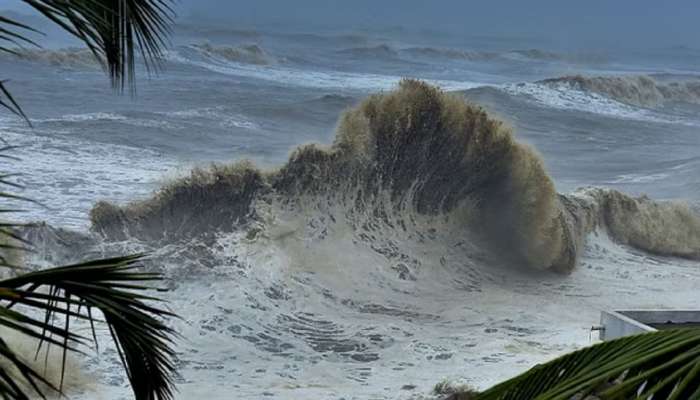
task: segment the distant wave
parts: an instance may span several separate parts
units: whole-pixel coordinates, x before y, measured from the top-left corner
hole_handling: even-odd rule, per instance
[[[551,61],[556,61],[569,60],[569,56],[553,52],[543,50],[539,49],[525,49],[523,50],[514,50],[504,53],[505,55],[516,56],[534,60]]]
[[[419,47],[395,48],[387,44],[373,45],[375,46],[356,47],[340,50],[339,53],[353,57],[360,58],[381,58],[385,59],[398,58],[402,55],[418,58],[476,61],[509,60],[519,59],[542,60],[552,61],[553,60],[563,60],[564,56],[557,54],[534,49],[530,50],[517,50],[505,52],[476,51],[472,51],[450,48],[428,47]]]
[[[206,56],[214,57],[218,57],[228,61],[259,65],[266,65],[275,64],[279,61],[257,45],[245,45],[236,47],[224,46],[214,46],[208,43],[192,45],[191,47]]]
[[[398,53],[395,49],[388,45],[384,44],[381,44],[376,46],[362,47],[358,47],[341,50],[338,53],[359,58],[394,58],[398,57]]]
[[[67,48],[65,49],[52,50],[50,49],[15,49],[17,54],[3,53],[0,54],[0,59],[23,60],[33,62],[42,63],[54,66],[66,68],[80,69],[85,68],[99,68],[100,64],[91,51],[84,48]]]
[[[622,119],[691,126],[698,126],[698,121],[689,114],[684,114],[668,109],[661,109],[660,106],[676,102],[682,102],[698,104],[693,83],[689,81],[685,83],[664,83],[656,82],[656,86],[650,88],[645,92],[629,82],[635,83],[637,77],[621,77],[613,79],[614,84],[610,86],[585,87],[578,85],[578,79],[560,78],[550,79],[534,82],[513,83],[494,86],[493,89],[501,91],[511,96],[522,97],[546,107],[577,112],[585,112]],[[584,82],[599,80],[598,78],[582,78]],[[621,81],[622,87],[616,87]],[[599,81],[604,83],[608,78]]]
[[[480,52],[446,48],[424,47],[408,47],[410,48],[403,49],[402,52],[417,57],[436,58],[456,60],[485,61],[496,59],[499,57],[499,53],[493,52]]]
[[[465,60],[474,62],[499,60],[508,61],[540,61],[559,62],[584,63],[600,63],[605,61],[604,57],[598,55],[588,54],[564,54],[538,49],[519,49],[499,52],[493,51],[473,51],[450,48],[428,47],[409,47],[401,50],[401,53],[416,57],[431,59]]]
[[[271,33],[271,35],[284,39],[316,45],[331,45],[336,46],[341,45],[355,45],[353,46],[365,45],[368,43],[369,39],[365,36],[358,34],[327,34],[327,35],[312,33]]]
[[[501,85],[497,89],[514,96],[524,96],[544,106],[557,109],[591,113],[624,119],[644,121],[682,123],[688,122],[657,113],[652,110],[642,108],[621,102],[601,94],[576,89],[566,85],[551,85],[540,83],[518,83]]]
[[[450,48],[428,47],[419,47],[395,48],[387,44],[381,44],[372,46],[356,47],[341,50],[337,53],[357,58],[370,58],[393,59],[398,58],[403,55],[416,58],[476,61],[509,60],[519,59],[544,60],[560,60],[564,58],[560,55],[539,50],[517,50],[505,52],[472,51]]]
[[[314,240],[322,240],[338,224],[349,228],[354,241],[364,242],[382,256],[400,258],[401,243],[382,248],[380,238],[393,237],[430,238],[442,231],[451,232],[445,240],[464,243],[465,249],[483,246],[532,268],[569,272],[575,267],[587,235],[597,229],[605,230],[618,242],[657,254],[700,259],[700,218],[685,205],[631,197],[609,189],[585,189],[570,195],[557,194],[538,154],[531,148],[515,141],[510,129],[477,106],[470,105],[457,95],[446,94],[420,81],[404,80],[395,92],[372,96],[341,117],[334,144],[328,149],[313,144],[299,147],[279,170],[263,173],[248,162],[193,171],[190,176],[166,185],[152,198],[121,207],[105,202],[98,203],[90,213],[94,230],[111,239],[137,238],[146,241],[169,242],[219,232],[245,232],[246,238],[281,237],[295,234],[272,222],[287,211],[306,225],[296,229],[313,232]]]
[[[700,103],[700,80],[694,80],[670,82],[661,82],[649,76],[612,76],[588,77],[577,75],[544,80],[536,83],[556,88],[566,88],[599,94],[623,103],[645,107],[656,107],[671,102]]]
[[[274,82],[287,85],[320,88],[325,89],[362,91],[391,89],[401,80],[400,76],[361,73],[326,70],[313,70],[297,68],[293,68],[283,63],[275,65],[256,65],[229,61],[219,57],[209,57],[202,59],[201,53],[191,54],[187,50],[193,50],[190,48],[168,52],[165,57],[171,62],[191,65],[226,75],[242,76]],[[465,81],[441,80],[431,80],[430,82],[446,90],[464,90],[478,86],[478,83]]]

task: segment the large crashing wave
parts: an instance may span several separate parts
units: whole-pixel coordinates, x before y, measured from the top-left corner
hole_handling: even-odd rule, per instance
[[[451,232],[459,232],[465,241],[478,242],[529,267],[567,272],[575,267],[586,236],[598,227],[605,229],[618,241],[654,253],[700,259],[700,220],[688,207],[673,203],[658,203],[645,198],[634,199],[612,190],[588,189],[569,195],[558,195],[540,157],[532,148],[516,141],[510,129],[477,106],[468,104],[457,95],[447,94],[422,82],[405,79],[395,92],[372,96],[342,116],[334,144],[328,148],[315,145],[303,146],[294,151],[287,163],[278,170],[264,172],[247,163],[194,171],[191,176],[174,182],[162,189],[152,198],[120,207],[104,202],[98,203],[91,213],[94,230],[112,239],[139,238],[144,240],[169,242],[188,237],[240,230],[254,236],[265,229],[265,211],[272,206],[294,210],[312,220],[345,220],[357,231],[377,224],[397,231],[409,229],[420,219],[441,219]]]
[[[577,75],[543,80],[538,83],[554,87],[565,87],[578,90],[596,93],[624,103],[645,107],[655,107],[670,102],[683,102],[700,104],[700,80],[691,80],[679,82],[660,82],[649,76],[624,76],[588,77]]]

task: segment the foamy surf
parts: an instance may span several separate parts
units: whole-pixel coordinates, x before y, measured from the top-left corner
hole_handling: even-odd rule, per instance
[[[567,85],[552,84],[544,82],[536,82],[534,83],[501,84],[500,89],[511,95],[520,96],[525,96],[544,106],[563,110],[584,112],[628,120],[647,121],[657,123],[680,124],[691,126],[697,126],[699,122],[683,117],[676,117],[658,112],[654,110],[623,102],[600,92],[584,90],[579,87]]]
[[[76,256],[78,245],[100,255],[148,250],[154,253],[148,267],[164,271],[173,290],[166,296],[185,320],[172,322],[186,340],[179,344],[180,399],[205,395],[212,399],[228,399],[233,391],[241,397],[322,398],[356,397],[390,399],[428,398],[433,385],[443,379],[460,380],[482,389],[536,363],[588,343],[590,325],[597,321],[599,309],[611,306],[686,307],[699,306],[695,285],[700,275],[697,261],[700,227],[696,214],[685,205],[630,197],[612,190],[591,188],[565,195],[557,194],[538,154],[516,141],[510,129],[477,106],[420,82],[406,81],[394,92],[373,96],[342,116],[333,146],[303,145],[279,169],[262,171],[248,162],[196,170],[189,176],[170,182],[152,197],[122,206],[102,202],[92,210],[92,234],[77,234],[44,226],[28,232],[33,242],[43,244],[36,257],[60,262]],[[106,396],[118,397],[128,393],[113,357],[90,358],[86,370],[99,376],[93,387]],[[571,273],[566,276],[531,270],[550,269]]]
[[[195,66],[223,74],[258,79],[294,86],[300,86],[324,89],[336,89],[362,91],[369,91],[388,90],[392,88],[401,80],[401,76],[393,76],[374,74],[316,70],[316,71],[276,65],[269,65],[261,66],[232,61],[222,58],[198,59],[178,51],[170,51],[166,58],[170,61]],[[476,82],[448,80],[428,80],[433,84],[437,85],[446,90],[463,90],[479,86]]]
[[[680,81],[660,82],[652,77],[643,75],[633,76],[613,76],[587,77],[576,75],[544,80],[537,82],[554,88],[561,87],[600,94],[624,103],[645,107],[655,107],[672,102],[700,103],[700,80],[695,79]]]
[[[524,96],[544,106],[557,109],[593,113],[623,119],[698,126],[698,121],[682,116],[675,116],[659,112],[653,108],[676,101],[698,103],[697,82],[681,82],[659,83],[652,78],[644,76],[602,77],[584,77],[578,76],[548,79],[534,82],[498,83],[441,79],[423,79],[427,82],[448,91],[461,91],[484,87],[493,87],[513,96]],[[320,89],[368,92],[392,90],[403,77],[375,74],[299,69],[289,66],[270,65],[266,63],[248,62],[229,57],[199,59],[182,52],[168,52],[168,61],[199,67],[222,74],[259,79],[289,85]],[[387,46],[378,46],[347,50],[351,51],[384,52],[383,57],[391,57],[399,53]],[[410,53],[428,51],[418,48],[404,50]],[[477,57],[470,53],[464,53],[463,58]],[[484,53],[480,57],[501,57]],[[520,53],[513,52],[518,58]]]

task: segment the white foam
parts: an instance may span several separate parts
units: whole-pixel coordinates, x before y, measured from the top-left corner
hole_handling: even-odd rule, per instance
[[[100,112],[93,112],[95,113],[73,114],[68,114],[58,117],[39,119],[32,118],[32,123],[73,123],[96,122],[116,122],[134,126],[143,127],[169,129],[175,128],[176,127],[166,121],[141,118],[136,118],[128,117],[124,115],[116,113]]]
[[[112,144],[87,142],[69,136],[57,135],[55,131],[43,132],[39,129],[3,129],[3,139],[19,148],[12,151],[12,156],[19,157],[20,161],[1,159],[0,163],[1,169],[6,172],[20,172],[24,174],[17,180],[26,187],[19,194],[41,202],[47,207],[30,204],[18,204],[19,208],[28,210],[20,219],[34,221],[46,221],[54,225],[84,230],[89,224],[87,213],[95,202],[101,199],[110,199],[120,203],[149,194],[156,188],[165,175],[181,167],[177,161],[152,150]]]
[[[672,123],[696,126],[697,122],[683,118],[666,115],[647,109],[627,105],[598,94],[591,93],[562,86],[551,86],[535,83],[524,83],[496,85],[469,81],[441,80],[427,80],[426,81],[448,91],[466,90],[486,86],[496,87],[511,95],[525,95],[542,105],[563,110],[575,110],[626,119],[666,123]],[[402,78],[397,76],[330,71],[301,70],[283,66],[259,66],[219,60],[210,58],[204,61],[189,58],[177,52],[170,52],[167,57],[170,61],[192,65],[222,74],[253,78],[296,86],[331,89],[373,91],[393,89]]]
[[[545,106],[565,110],[575,110],[626,119],[697,126],[699,122],[664,114],[648,109],[627,105],[598,94],[574,89],[565,85],[555,86],[532,83],[516,83],[497,85],[470,81],[440,80],[425,79],[429,83],[448,91],[465,90],[488,86],[498,88],[511,95],[524,95]],[[252,78],[281,83],[286,85],[330,89],[373,91],[389,90],[394,88],[403,77],[366,73],[356,73],[336,71],[324,71],[302,70],[283,66],[271,65],[266,66],[245,64],[211,58],[204,60],[195,60],[175,51],[170,51],[166,57],[169,61],[197,66],[222,74]]]
[[[657,181],[664,180],[670,177],[670,174],[666,173],[657,173],[655,174],[626,174],[620,175],[614,179],[605,183],[614,184],[643,183],[648,183]]]
[[[545,106],[565,110],[574,110],[625,119],[667,123],[672,123],[696,126],[696,122],[681,118],[662,114],[648,109],[627,105],[598,94],[575,89],[564,85],[554,86],[535,83],[502,84],[499,88],[510,95],[524,95]]]
[[[197,66],[222,74],[246,77],[281,83],[292,86],[299,86],[328,89],[359,90],[365,91],[388,90],[394,88],[402,78],[398,76],[331,71],[322,71],[304,70],[275,65],[269,66],[259,66],[214,59],[203,61],[191,59],[177,52],[171,51],[165,56],[169,61]],[[447,80],[425,80],[448,91],[464,90],[480,86],[480,84],[475,82]]]
[[[172,309],[185,318],[172,324],[185,339],[178,342],[179,400],[205,396],[212,400],[227,400],[234,391],[239,398],[341,398],[410,399],[429,398],[432,387],[444,378],[457,379],[482,389],[547,360],[591,343],[590,327],[597,324],[600,310],[622,308],[700,307],[696,286],[700,273],[697,263],[649,256],[615,244],[601,231],[589,240],[580,268],[570,276],[532,276],[493,268],[473,250],[464,248],[453,232],[436,230],[434,237],[414,237],[416,231],[379,228],[376,242],[360,241],[353,228],[343,224],[315,225],[304,213],[286,214],[277,211],[266,217],[268,232],[251,239],[241,232],[221,235],[213,246],[217,264],[208,277],[203,268],[184,276],[182,248],[155,250],[171,262],[166,269],[178,287],[166,295]],[[112,356],[92,359],[89,371],[98,375],[100,392],[116,398],[128,395],[128,387],[109,384],[121,375]],[[415,279],[401,280],[392,266],[399,262],[407,262]],[[312,348],[317,338],[321,347],[347,342],[348,348],[334,351]],[[350,354],[376,354],[376,360],[351,359]],[[389,244],[396,255],[382,255],[375,250]],[[362,305],[372,305],[376,311],[360,311]],[[102,342],[109,342],[108,332],[100,331]],[[409,314],[394,314],[381,310],[398,310]],[[269,295],[273,286],[279,295]],[[326,237],[313,239],[321,231]]]
[[[216,122],[223,127],[231,127],[254,130],[260,128],[259,125],[245,116],[239,113],[231,113],[226,111],[223,107],[219,106],[220,107],[211,107],[197,108],[173,111],[165,112],[163,114],[168,116],[185,120],[199,118],[208,119]]]
[[[75,114],[69,114],[62,116],[58,118],[51,118],[38,121],[45,122],[74,122],[97,121],[101,120],[112,121],[123,121],[128,118],[124,116],[116,113],[98,112],[93,113]]]

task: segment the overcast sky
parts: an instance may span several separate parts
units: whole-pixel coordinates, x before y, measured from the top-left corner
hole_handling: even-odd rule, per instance
[[[268,0],[241,1],[181,0],[182,14],[192,11],[231,18],[252,23],[283,22],[336,24],[345,26],[357,24],[378,26],[382,25],[393,26],[397,25],[439,29],[444,28],[469,34],[520,34],[543,35],[578,42],[584,46],[587,41],[613,44],[664,45],[693,45],[700,41],[700,0],[482,0],[478,1],[464,0]]]
[[[448,30],[470,35],[530,35],[548,38],[557,43],[578,47],[617,46],[637,47],[682,45],[700,48],[700,0],[483,0],[479,1],[461,0],[251,0],[245,1],[223,0],[177,0],[179,15],[184,16],[195,14],[250,27],[259,24],[268,25],[274,23],[299,26],[337,26],[345,29],[356,27],[403,27],[421,29]],[[0,0],[0,9],[18,9],[19,0]]]

